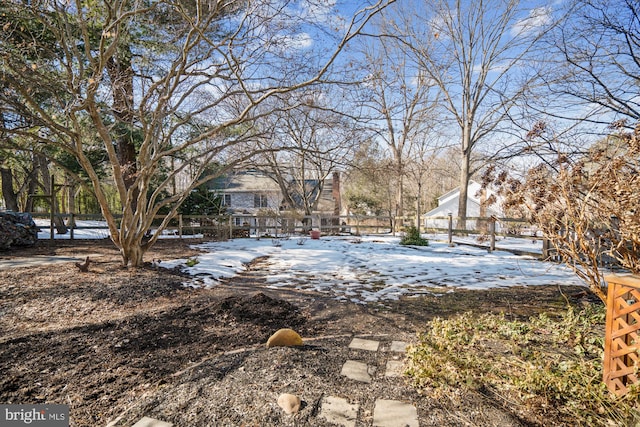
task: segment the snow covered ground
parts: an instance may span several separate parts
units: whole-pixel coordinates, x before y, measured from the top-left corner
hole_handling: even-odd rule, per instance
[[[541,262],[534,258],[514,255],[505,251],[488,252],[484,249],[463,245],[451,247],[442,242],[433,242],[427,247],[406,247],[399,245],[399,238],[387,236],[369,236],[361,238],[341,237],[323,237],[318,240],[305,239],[303,244],[296,238],[275,242],[270,239],[237,239],[232,241],[205,243],[197,247],[208,252],[197,257],[198,264],[186,268],[194,278],[189,284],[193,286],[215,286],[219,279],[234,276],[245,269],[245,264],[260,256],[269,256],[267,280],[271,287],[288,287],[331,294],[337,298],[357,302],[383,301],[422,294],[440,294],[456,288],[473,289],[486,289],[496,287],[546,285],[582,285],[579,279],[568,269],[562,265]],[[174,260],[160,264],[168,267],[184,264],[186,260]]]
[[[462,244],[450,247],[445,243],[446,235],[427,235],[432,243],[426,247],[406,247],[399,245],[400,238],[391,236],[335,237],[324,236],[318,240],[294,237],[288,239],[254,238],[205,243],[197,246],[207,252],[197,257],[197,264],[186,268],[186,260],[162,260],[161,265],[167,267],[182,265],[194,278],[184,285],[193,286],[215,286],[221,278],[231,277],[243,271],[248,263],[261,256],[269,256],[267,282],[273,287],[287,287],[327,293],[339,299],[361,302],[380,301],[396,299],[403,295],[440,294],[456,288],[471,289],[484,289],[496,287],[548,285],[582,285],[581,281],[568,268],[558,264],[542,262],[532,257],[520,256],[498,249],[503,248],[540,252],[542,242],[523,239],[499,239],[496,243],[498,250],[491,253],[484,249]],[[108,238],[107,229],[84,229],[74,230],[74,238]],[[39,239],[49,239],[48,220],[37,220],[38,225],[43,227]],[[80,221],[82,227],[102,227],[104,223],[93,221]],[[472,235],[467,243],[478,243]],[[68,233],[54,238],[70,238]],[[457,236],[454,241],[463,242]]]

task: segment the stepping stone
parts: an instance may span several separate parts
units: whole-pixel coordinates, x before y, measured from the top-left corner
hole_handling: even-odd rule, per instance
[[[387,360],[385,375],[387,377],[398,377],[402,376],[403,366],[404,365],[402,361],[389,360],[388,362]]]
[[[390,351],[393,352],[402,352],[402,353],[406,352],[406,349],[408,345],[409,344],[403,341],[393,341],[391,342]]]
[[[347,360],[344,364],[341,371],[341,375],[345,376],[349,378],[360,382],[371,383],[371,377],[368,371],[368,367],[366,363],[351,360]]]
[[[349,344],[349,348],[353,349],[362,350],[373,351],[377,351],[379,346],[379,342],[378,341],[362,339],[358,338],[353,338],[352,342]]]
[[[144,417],[135,423],[132,427],[172,427],[173,425],[174,424],[162,421],[147,417]]]
[[[346,427],[355,427],[359,405],[356,404],[352,405],[348,403],[346,399],[330,396],[324,398],[321,407],[320,417],[325,419],[329,422]]]
[[[419,423],[418,419],[417,410],[413,405],[404,403],[399,401],[378,399],[375,403],[373,418],[373,427],[419,427]]]

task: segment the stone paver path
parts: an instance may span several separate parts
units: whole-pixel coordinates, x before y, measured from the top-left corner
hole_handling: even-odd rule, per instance
[[[367,364],[359,361],[347,360],[343,366],[341,373],[341,375],[354,380],[367,383],[371,383],[371,377],[369,373],[369,368]]]
[[[345,399],[339,397],[329,396],[322,400],[322,409],[320,415],[320,417],[332,423],[346,427],[355,427],[359,406],[358,404],[351,404]]]
[[[376,399],[373,420],[373,426],[386,427],[390,427],[394,426],[401,427],[419,427],[417,412],[417,409],[413,405],[393,400]]]
[[[338,396],[327,396],[322,399],[318,417],[336,426],[351,427],[364,424],[369,425],[373,422],[373,427],[419,427],[419,420],[416,407],[409,402],[390,399],[384,395],[384,387],[378,387],[373,402],[373,407],[365,408],[361,402],[351,400]],[[393,380],[401,381],[403,362],[407,346],[406,342],[401,341],[381,342],[376,340],[357,338],[353,338],[348,346],[352,358],[345,361],[342,367],[340,374],[348,380],[371,385],[376,381]],[[172,427],[172,424],[148,417],[144,417],[131,427]],[[359,356],[368,361],[354,360]],[[373,354],[377,357],[367,357]]]
[[[147,417],[144,417],[135,423],[132,427],[171,427],[174,425],[173,424]]]
[[[410,403],[395,400],[385,399],[385,396],[376,396],[373,412],[373,427],[419,427],[418,415],[416,407]],[[356,402],[350,402],[343,398],[334,396],[328,396],[322,402],[320,417],[339,426],[350,427],[355,427],[360,405]],[[400,341],[393,341],[389,344],[386,361],[383,367],[385,378],[401,376],[404,354],[408,343]],[[366,383],[370,383],[375,380],[376,366],[370,366],[360,360],[346,360],[340,374],[351,380]],[[349,349],[354,350],[356,355],[360,352],[376,352],[380,350],[382,344],[378,341],[358,338],[354,338],[349,345]]]
[[[379,347],[379,342],[374,340],[370,340],[357,338],[353,338],[353,339],[349,345],[349,348],[353,349],[357,349],[369,351],[377,351]]]

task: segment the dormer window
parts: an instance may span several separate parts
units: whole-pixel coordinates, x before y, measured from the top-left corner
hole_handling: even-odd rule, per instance
[[[268,207],[268,203],[267,196],[263,194],[255,194],[254,197],[254,206],[255,208],[259,208]]]

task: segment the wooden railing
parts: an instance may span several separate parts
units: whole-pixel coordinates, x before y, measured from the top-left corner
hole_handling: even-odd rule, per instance
[[[414,217],[391,218],[387,216],[375,216],[353,215],[346,216],[316,215],[307,216],[235,214],[218,216],[210,215],[176,215],[165,232],[179,236],[198,234],[221,238],[269,235],[275,236],[307,234],[310,229],[318,230],[323,234],[386,234],[404,231],[405,227],[417,224]],[[467,236],[471,234],[481,234],[486,236],[490,250],[495,249],[495,236],[541,239],[526,221],[520,219],[471,217],[467,219],[467,224],[472,224],[476,226],[468,229],[456,229],[454,220],[450,217],[432,217],[427,220],[445,220],[444,227],[424,227],[425,221],[421,221],[420,231],[427,233],[439,233],[448,234],[450,243],[454,236]],[[76,223],[75,227],[69,228],[69,238],[74,239],[76,230],[91,229],[104,230],[105,237],[109,236],[106,224],[102,226],[77,224],[77,222],[84,220],[105,221],[100,214],[74,214],[56,213],[55,217],[62,218],[66,224]],[[43,219],[50,219],[50,214],[33,214],[34,218]],[[164,218],[159,216],[155,219],[159,222]],[[50,230],[56,232],[52,225]]]
[[[252,235],[268,235],[277,236],[301,234],[307,234],[310,229],[317,230],[324,234],[384,234],[393,232],[390,217],[362,216],[338,216],[316,215],[309,216],[261,215],[240,214],[219,216],[207,215],[176,215],[164,232],[179,236],[199,234],[222,238],[241,237]],[[74,233],[78,230],[103,230],[107,238],[109,228],[105,225],[81,225],[82,220],[105,221],[100,214],[75,214],[55,213],[54,218],[62,218],[65,224],[77,224],[67,230],[70,239],[74,239]],[[56,231],[50,214],[39,214],[32,214],[35,219],[49,219],[50,238],[54,238]],[[165,218],[158,215],[155,219],[159,222]]]

